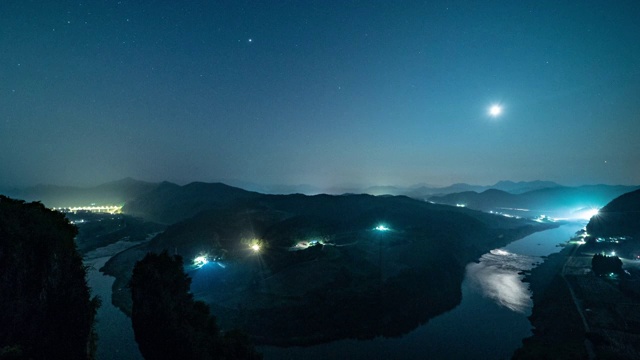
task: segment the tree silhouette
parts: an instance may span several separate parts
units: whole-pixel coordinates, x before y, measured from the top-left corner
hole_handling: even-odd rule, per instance
[[[27,359],[92,359],[96,336],[92,329],[99,302],[97,298],[90,299],[90,294],[86,279],[86,272],[75,246],[74,238],[77,233],[76,227],[70,224],[63,214],[47,209],[41,203],[27,203],[0,195],[0,358]]]
[[[210,315],[209,308],[204,302],[194,300],[192,295],[189,291],[191,280],[183,271],[183,262],[180,256],[171,256],[165,251],[159,254],[149,253],[135,265],[130,283],[133,303],[132,310],[132,321],[136,340],[143,355],[147,360],[176,359],[260,359],[261,355],[255,352],[247,337],[235,331],[229,332],[222,336],[216,324],[215,318]]]
[[[608,256],[599,254],[595,254],[592,259],[592,270],[595,274],[599,276],[612,273],[618,274],[622,274],[622,262],[619,257],[615,256]]]

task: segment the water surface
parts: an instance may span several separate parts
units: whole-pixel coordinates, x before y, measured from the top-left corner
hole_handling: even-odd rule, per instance
[[[139,351],[133,332],[131,321],[128,317],[111,303],[112,285],[116,278],[102,274],[99,270],[112,256],[121,251],[138,243],[125,242],[121,242],[97,249],[85,255],[84,260],[85,264],[90,266],[88,273],[88,282],[91,289],[92,295],[98,295],[102,300],[102,306],[98,309],[96,329],[98,336],[97,360],[139,360],[143,358]]]
[[[527,284],[522,282],[521,271],[528,270],[544,260],[540,257],[560,251],[558,244],[565,242],[577,231],[583,227],[585,223],[572,223],[556,228],[532,234],[503,248],[493,250],[483,255],[478,262],[468,264],[462,286],[462,302],[454,309],[437,317],[403,337],[390,339],[380,338],[365,341],[345,340],[309,347],[292,347],[288,348],[268,347],[259,348],[265,359],[296,359],[307,360],[335,358],[363,359],[426,359],[483,358],[508,359],[521,344],[522,339],[531,335],[531,325],[527,318],[531,312],[532,303]]]
[[[481,257],[478,262],[468,263],[462,287],[462,302],[456,308],[433,319],[403,337],[390,339],[380,338],[365,341],[345,340],[309,347],[280,348],[276,347],[260,347],[266,359],[300,359],[307,360],[337,358],[362,359],[445,359],[474,357],[500,359],[510,358],[512,354],[521,344],[522,339],[531,335],[531,326],[527,318],[530,314],[532,305],[527,284],[521,281],[522,277],[518,272],[530,269],[544,259],[540,257],[560,251],[558,244],[566,241],[586,224],[581,223],[564,225],[558,228],[532,234],[503,248],[492,250]],[[107,247],[98,249],[85,255],[85,263],[93,266],[89,273],[89,283],[94,294],[98,294],[103,300],[103,305],[98,312],[98,360],[123,359],[142,359],[135,341],[130,319],[111,304],[111,288],[114,278],[103,274],[98,271],[110,257],[133,244],[121,242]]]

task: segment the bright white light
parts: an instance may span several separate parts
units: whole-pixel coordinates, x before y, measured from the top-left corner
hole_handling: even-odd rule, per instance
[[[580,217],[586,220],[590,220],[591,218],[592,217],[598,215],[599,209],[597,208],[591,208],[593,209],[589,209],[582,212]]]
[[[499,116],[502,112],[502,107],[498,105],[492,105],[489,110],[489,114],[494,117],[495,117]]]
[[[253,244],[251,247],[251,249],[255,252],[259,252],[261,247],[259,244]]]
[[[378,231],[388,231],[391,229],[389,228],[384,225],[379,225],[374,228],[374,229]]]
[[[615,256],[615,251],[612,251],[611,254],[611,256]]]
[[[306,241],[300,241],[295,244],[295,245],[290,247],[288,251],[296,251],[303,250],[316,245],[318,244],[322,245],[326,245],[326,243],[322,240],[310,240]]]
[[[205,265],[209,262],[206,256],[197,256],[193,261],[194,266],[200,268]]]
[[[506,256],[511,255],[511,253],[505,250],[501,249],[493,249],[495,250],[491,250],[490,253],[495,255]]]

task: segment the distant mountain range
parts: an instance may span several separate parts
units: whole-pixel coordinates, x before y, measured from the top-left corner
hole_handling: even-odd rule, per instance
[[[472,185],[464,183],[459,183],[451,185],[447,187],[421,187],[412,189],[404,193],[405,195],[417,198],[435,195],[441,195],[453,193],[470,191],[477,192],[481,192],[492,189],[507,192],[513,194],[519,194],[536,190],[548,188],[561,187],[559,184],[549,181],[534,181],[526,182],[500,181],[495,184],[486,186],[478,185]]]
[[[493,185],[474,185],[463,183],[459,183],[444,187],[424,185],[417,185],[404,187],[391,185],[381,186],[360,187],[353,185],[345,185],[326,188],[303,184],[299,185],[260,185],[253,183],[234,180],[222,181],[235,187],[236,186],[248,190],[268,194],[293,194],[297,193],[311,195],[324,193],[329,194],[343,194],[348,193],[357,194],[364,193],[374,195],[404,195],[416,198],[422,198],[434,195],[439,195],[467,191],[472,191],[481,192],[490,189],[496,189],[516,194],[539,189],[562,186],[554,182],[548,181],[532,181],[526,182],[500,181]]]
[[[137,216],[142,216],[152,221],[169,224],[188,218],[203,210],[223,207],[240,197],[244,199],[254,199],[263,194],[258,192],[248,191],[220,183],[193,183],[183,186],[179,186],[175,184],[164,182],[154,189],[143,194],[127,203],[122,210],[126,213]],[[517,183],[504,181],[495,185],[515,191],[519,191],[529,188],[540,188],[554,183],[549,182]],[[396,187],[385,186],[367,188],[366,193],[373,195],[405,195]],[[449,192],[464,189],[485,189],[487,186],[476,186],[465,184],[456,184],[445,188],[435,188],[430,191]],[[423,199],[416,194],[427,194],[427,187],[413,190],[414,196],[408,197]],[[516,196],[499,190],[486,190],[492,192],[504,194],[511,198]],[[480,207],[468,206],[477,210],[485,210]],[[455,205],[445,201],[437,201],[444,204]],[[509,204],[509,199],[505,199],[505,204]]]
[[[501,208],[516,208],[544,212],[555,210],[562,212],[566,218],[576,211],[603,206],[616,197],[639,188],[638,186],[590,185],[576,187],[565,187],[549,181],[539,181],[523,182],[503,181],[487,186],[460,183],[445,187],[416,186],[412,187],[376,186],[362,189],[348,186],[338,187],[324,191],[309,185],[287,186],[260,186],[245,182],[243,189],[221,183],[208,183],[196,182],[182,186],[168,182],[152,183],[126,178],[93,187],[74,187],[47,185],[41,185],[20,189],[11,189],[0,192],[8,196],[29,201],[39,201],[49,207],[60,207],[102,205],[124,205],[124,211],[137,216],[146,215],[151,220],[167,224],[188,218],[203,210],[226,206],[231,194],[237,195],[241,192],[247,199],[263,194],[315,194],[319,193],[340,194],[403,195],[418,199],[449,205],[464,205],[469,208],[484,211],[497,211]]]
[[[495,211],[516,212],[536,214],[544,213],[558,217],[581,217],[584,212],[593,208],[600,208],[616,197],[639,188],[637,186],[588,185],[577,187],[566,187],[560,186],[535,190],[522,193],[511,193],[501,190],[491,189],[481,192],[469,191],[429,197],[429,201],[442,204],[463,206],[482,211]]]
[[[158,183],[146,182],[127,178],[92,187],[81,187],[50,185],[39,185],[23,188],[12,188],[0,189],[0,193],[12,197],[30,201],[39,201],[50,207],[87,206],[92,204],[101,205],[121,205],[160,186],[176,185],[168,182]],[[490,189],[496,189],[515,194],[544,188],[559,187],[557,183],[546,181],[516,182],[508,181],[501,181],[493,185],[484,186],[460,183],[445,187],[438,187],[419,185],[409,187],[389,186],[373,186],[364,188],[353,185],[336,186],[328,188],[323,188],[310,185],[260,185],[248,182],[229,180],[226,184],[246,190],[266,194],[293,194],[297,193],[311,195],[324,193],[328,194],[363,193],[374,195],[404,195],[416,198],[426,198],[430,196],[469,191],[481,192]]]

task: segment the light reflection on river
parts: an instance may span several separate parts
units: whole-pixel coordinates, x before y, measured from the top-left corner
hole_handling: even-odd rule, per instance
[[[466,271],[466,278],[470,286],[480,293],[497,303],[498,305],[503,306],[513,311],[525,314],[531,309],[532,305],[531,295],[526,284],[521,281],[521,277],[517,272],[531,269],[533,262],[538,261],[539,258],[525,255],[514,254],[503,249],[495,249],[482,256],[479,263],[472,263],[467,266]]]
[[[532,305],[527,284],[523,283],[518,272],[530,269],[545,256],[559,251],[557,244],[565,242],[577,231],[584,227],[585,223],[571,223],[561,227],[533,234],[499,249],[494,249],[480,258],[478,263],[468,263],[462,287],[462,302],[454,309],[431,320],[427,324],[400,338],[387,339],[379,338],[364,341],[344,340],[305,348],[299,347],[282,348],[272,347],[260,347],[265,359],[302,359],[307,360],[336,358],[363,359],[451,359],[474,358],[508,359],[521,344],[522,339],[531,335],[531,326],[527,318],[530,314]]]

